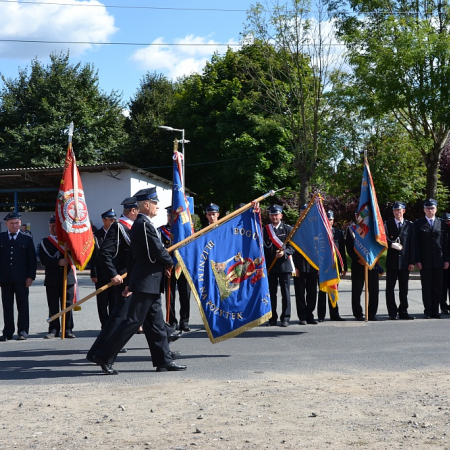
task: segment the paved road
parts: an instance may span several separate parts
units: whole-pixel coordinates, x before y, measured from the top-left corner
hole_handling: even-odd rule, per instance
[[[347,322],[326,322],[316,325],[299,326],[297,318],[292,288],[293,312],[291,326],[287,328],[262,326],[251,330],[233,339],[212,345],[205,333],[198,309],[192,299],[191,333],[185,333],[183,338],[171,345],[173,349],[182,351],[183,357],[182,362],[188,364],[188,371],[181,373],[154,373],[144,335],[135,335],[127,346],[129,352],[119,356],[115,366],[120,372],[119,377],[108,377],[101,374],[98,367],[85,361],[85,354],[98,333],[99,323],[94,298],[82,305],[82,311],[74,313],[76,340],[45,340],[48,313],[41,274],[32,286],[30,299],[31,317],[30,338],[26,341],[10,341],[0,344],[0,380],[1,384],[35,384],[103,382],[121,381],[127,383],[157,383],[163,379],[214,379],[218,381],[256,377],[263,373],[328,371],[333,372],[351,372],[360,370],[391,371],[432,368],[447,369],[450,316],[445,316],[443,320],[424,320],[419,280],[410,281],[410,314],[417,316],[415,321],[388,321],[384,297],[384,281],[381,282],[379,321],[364,323],[354,321],[351,312],[349,280],[342,280],[340,287],[340,312]],[[82,298],[94,290],[89,277],[82,275],[80,279],[80,289]],[[4,328],[1,316],[0,327]]]

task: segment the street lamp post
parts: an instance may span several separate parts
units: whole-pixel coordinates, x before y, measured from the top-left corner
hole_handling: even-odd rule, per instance
[[[182,140],[177,142],[181,142],[182,146],[182,153],[183,157],[182,159],[183,179],[183,186],[185,189],[185,150],[184,145],[185,143],[189,143],[190,141],[185,139],[185,130],[183,129],[176,129],[169,126],[158,126],[158,128],[174,132],[172,131],[181,132],[182,134]]]

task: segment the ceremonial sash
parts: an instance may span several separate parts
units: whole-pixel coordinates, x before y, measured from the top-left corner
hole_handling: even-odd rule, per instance
[[[161,225],[160,230],[169,241],[171,240],[170,235],[170,231],[165,227],[167,226],[162,226]]]
[[[133,222],[132,220],[127,218],[121,217],[119,220],[119,222],[126,226],[130,231],[133,224]]]
[[[267,233],[272,243],[277,249],[281,249],[283,247],[283,243],[278,237],[275,233],[275,230],[272,224],[269,224],[265,226]],[[295,267],[293,261],[292,255],[288,255],[288,258],[291,264],[292,269],[292,273],[295,274]]]
[[[68,258],[70,262],[70,265],[74,275],[75,283],[75,289],[73,303],[76,303],[77,298],[79,298],[78,283],[75,264],[72,257],[70,253],[67,253]],[[60,253],[61,253],[63,257],[65,253],[65,249],[58,243],[57,237],[51,235],[49,236],[48,237],[49,241],[58,249]],[[44,245],[44,249],[45,251],[45,247]]]

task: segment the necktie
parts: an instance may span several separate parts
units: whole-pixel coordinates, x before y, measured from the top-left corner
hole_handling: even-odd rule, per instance
[[[434,222],[435,221],[431,219],[429,222],[431,227],[433,227]]]
[[[14,238],[16,234],[17,233],[10,233],[10,239],[11,241],[15,239]]]
[[[402,227],[402,222],[399,222],[398,225],[398,230],[400,234]]]

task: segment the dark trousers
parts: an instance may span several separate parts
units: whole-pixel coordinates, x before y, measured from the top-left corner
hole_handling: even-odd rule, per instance
[[[132,298],[130,302],[126,321],[122,322],[100,350],[95,355],[103,361],[112,364],[113,364],[119,352],[131,338],[142,324],[149,347],[152,359],[153,366],[164,366],[173,361],[170,355],[168,339],[162,312],[160,294],[152,294],[137,292],[133,292]]]
[[[51,317],[63,309],[62,300],[62,286],[46,286],[47,301],[49,309],[49,317]],[[49,333],[54,333],[57,337],[60,333],[61,327],[59,318],[58,318],[49,323]],[[73,304],[74,293],[75,285],[68,285],[66,293],[66,308]],[[65,331],[72,330],[74,326],[72,310],[65,314]],[[61,317],[61,325],[62,323],[62,315]]]
[[[365,267],[358,263],[353,263],[351,269],[352,293],[352,310],[354,317],[360,317],[364,315],[361,303],[361,295],[364,287],[365,279]],[[375,316],[378,308],[379,288],[379,279],[378,270],[375,268],[368,271],[368,281],[369,299],[368,314],[369,318]]]
[[[123,288],[123,284],[109,288],[111,289],[116,288],[116,295],[115,308],[109,316],[108,319],[88,352],[87,357],[90,359],[102,348],[115,332],[120,325],[127,319],[128,311],[131,300],[131,296],[126,298],[122,296]]]
[[[290,293],[290,285],[291,273],[270,273],[268,277],[270,297],[271,297],[272,318],[269,320],[272,322],[276,322],[278,317],[277,310],[277,296],[278,284],[280,284],[281,295],[282,299],[282,309],[280,317],[280,321],[290,321],[291,310]]]
[[[170,304],[169,323],[171,326],[179,324],[176,317],[175,302],[176,285],[178,288],[178,294],[180,306],[180,329],[189,324],[190,310],[190,298],[191,290],[187,280],[183,273],[180,276],[177,281],[174,273],[172,271],[171,281]],[[167,286],[167,278],[165,278],[166,284]]]
[[[408,306],[408,293],[409,271],[405,269],[386,268],[386,304],[389,316],[396,316],[398,311],[400,316],[407,314]],[[397,309],[394,290],[398,279],[399,285],[399,306]]]
[[[433,269],[426,269],[422,268],[420,272],[421,276],[422,293],[422,297],[424,308],[424,314],[430,316],[439,314],[439,305],[442,293],[443,273],[443,268]]]
[[[299,320],[314,320],[314,310],[316,306],[317,298],[317,272],[309,273],[300,272],[299,276],[294,277],[294,285],[297,313]]]
[[[330,319],[334,319],[340,317],[338,304],[336,302],[336,307],[333,307],[329,299],[328,293],[319,290],[318,296],[317,309],[317,315],[320,320],[324,320],[326,315],[326,305],[328,299],[328,303]]]
[[[115,290],[111,287],[97,295],[97,308],[100,322],[102,327],[105,325],[110,315],[115,308],[116,294]],[[95,283],[96,289],[98,289],[109,283],[109,281],[99,281]]]
[[[15,296],[18,314],[17,331],[19,333],[23,331],[28,334],[29,330],[29,305],[28,300],[29,292],[29,288],[25,287],[25,282],[17,283],[2,282],[1,287],[3,310],[4,324],[3,335],[9,338],[13,336],[15,330],[14,319],[14,296]]]
[[[447,270],[443,270],[443,282],[442,293],[440,301],[440,305],[441,311],[449,310],[450,309],[450,305],[448,303],[448,293],[450,289],[450,269],[445,269]]]

